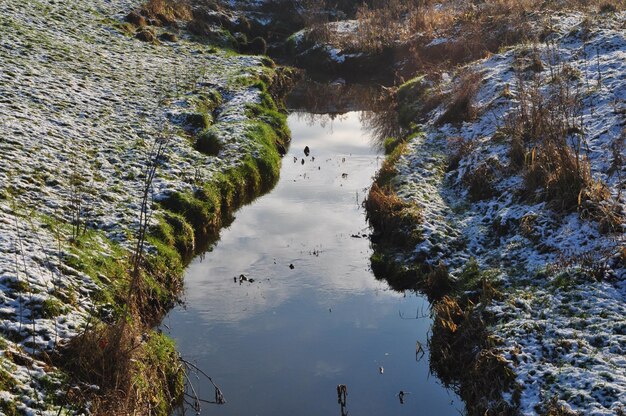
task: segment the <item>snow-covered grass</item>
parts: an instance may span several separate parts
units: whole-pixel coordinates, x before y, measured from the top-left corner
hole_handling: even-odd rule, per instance
[[[143,175],[153,140],[165,131],[171,133],[171,140],[154,184],[154,199],[158,201],[175,192],[188,192],[258,152],[261,146],[250,133],[255,125],[245,112],[248,105],[261,102],[262,93],[254,84],[257,76],[266,70],[260,57],[240,56],[183,38],[175,43],[149,44],[129,37],[119,24],[127,13],[141,4],[134,0],[55,1],[37,0],[26,2],[0,0],[0,261],[1,366],[11,374],[11,383],[0,385],[0,413],[10,414],[13,406],[26,414],[57,414],[53,404],[59,388],[59,372],[37,359],[79,333],[89,315],[104,301],[102,294],[115,280],[115,267],[123,262],[138,225]],[[193,140],[179,124],[183,114],[196,112],[197,95],[217,90],[223,98],[212,127],[222,145],[219,156],[204,155],[194,149]],[[81,202],[80,216],[90,233],[88,248],[67,242],[72,234],[71,220]],[[98,263],[111,266],[78,271],[76,264],[93,264],[93,259],[80,259],[81,255],[101,258]]]
[[[485,305],[491,317],[488,327],[500,353],[516,375],[516,384],[521,387],[521,396],[505,393],[505,399],[518,406],[522,414],[537,414],[550,401],[579,414],[607,415],[623,413],[626,403],[626,332],[626,276],[624,234],[624,189],[626,185],[626,168],[618,161],[626,156],[623,143],[626,117],[626,38],[623,24],[626,14],[620,13],[589,17],[582,13],[558,14],[545,18],[550,31],[544,43],[511,48],[471,65],[471,71],[480,74],[481,80],[471,104],[477,112],[476,118],[454,125],[437,123],[448,108],[446,101],[428,115],[428,122],[422,127],[425,135],[415,135],[395,166],[397,174],[393,182],[395,192],[404,200],[421,208],[423,221],[415,226],[424,239],[401,261],[427,263],[434,267],[444,263],[453,276],[459,277],[470,260],[475,259],[505,295]],[[515,169],[511,160],[511,136],[507,129],[526,92],[520,86],[532,84],[545,99],[555,92],[555,85],[566,85],[576,107],[573,123],[581,127],[566,136],[570,146],[581,143],[580,163],[588,161],[593,182],[609,191],[600,205],[609,206],[622,221],[608,234],[602,232],[597,216],[588,216],[580,200],[578,209],[558,210],[536,190],[529,192],[524,169]],[[476,197],[469,194],[468,176],[482,167],[492,178],[481,175],[483,195]],[[441,89],[453,97],[463,76],[445,80]],[[526,166],[532,164],[540,148],[535,145],[526,148]],[[446,172],[447,159],[458,157],[458,163]],[[526,60],[532,53],[541,61],[541,65]],[[465,143],[464,152],[454,155],[460,141]]]

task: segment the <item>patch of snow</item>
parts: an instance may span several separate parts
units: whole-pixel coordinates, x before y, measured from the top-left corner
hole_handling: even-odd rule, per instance
[[[434,110],[422,135],[408,142],[408,150],[396,165],[395,189],[400,197],[422,208],[424,223],[417,226],[424,238],[415,248],[411,258],[405,260],[447,265],[453,275],[458,275],[472,257],[484,269],[497,270],[504,288],[505,300],[493,302],[489,307],[496,319],[489,329],[500,341],[500,352],[512,365],[522,390],[520,409],[524,415],[536,414],[536,406],[555,396],[561,405],[581,414],[610,415],[624,410],[626,403],[626,271],[622,257],[625,244],[624,228],[611,236],[601,235],[597,222],[581,218],[577,212],[565,215],[554,211],[544,202],[531,202],[518,197],[524,185],[522,176],[505,169],[500,172],[495,182],[495,196],[478,202],[470,202],[463,179],[465,174],[485,162],[493,166],[508,166],[508,145],[494,135],[516,104],[517,90],[515,65],[518,49],[494,55],[473,66],[484,77],[474,103],[482,111],[477,119],[459,126],[437,125],[435,121],[446,109],[442,107]],[[550,45],[535,45],[546,68],[539,76],[542,94],[547,94],[550,88],[550,60],[555,68],[568,65],[579,78],[571,81],[572,88],[583,91],[581,119],[584,125],[586,154],[594,177],[606,184],[620,210],[625,213],[626,166],[616,172],[611,169],[612,150],[623,133],[626,102],[626,36],[623,28],[626,12],[611,17],[605,15],[588,25],[582,13],[552,15]],[[445,174],[446,157],[450,153],[448,140],[459,137],[472,144],[472,151],[461,159],[458,169]],[[524,236],[518,227],[526,219],[531,219],[532,231]],[[602,271],[597,279],[590,275],[590,268]],[[449,90],[457,81],[443,79]],[[626,156],[623,146],[619,151],[623,160]],[[513,100],[503,97],[508,89]]]
[[[90,228],[100,230],[106,238],[128,248],[132,243],[133,230],[137,227],[143,174],[151,144],[166,131],[171,132],[171,139],[153,187],[154,199],[159,200],[176,191],[188,191],[238,163],[247,154],[252,154],[259,149],[247,133],[251,122],[246,115],[246,104],[260,102],[260,91],[233,82],[244,74],[261,70],[261,58],[212,52],[211,48],[185,39],[166,45],[152,45],[126,36],[114,28],[112,18],[122,19],[125,13],[139,6],[139,0],[95,0],[87,2],[65,2],[42,0],[14,2],[0,0],[3,23],[0,27],[0,211],[0,326],[8,348],[0,354],[0,365],[10,365],[17,384],[12,392],[0,392],[2,399],[17,402],[20,411],[30,414],[57,414],[58,409],[34,410],[45,406],[47,393],[38,381],[45,376],[56,378],[54,370],[36,360],[38,356],[66,342],[80,331],[95,305],[92,294],[101,289],[95,279],[71,267],[72,256],[66,242],[68,231],[54,231],[48,220],[54,218],[70,224],[78,189],[83,206],[82,218]],[[186,111],[193,110],[193,91],[213,88],[220,91],[225,98],[213,126],[225,146],[219,157],[207,156],[196,151],[180,126],[174,123]],[[35,357],[29,365],[10,363],[8,351]],[[58,316],[42,313],[44,304],[61,304]],[[101,241],[102,256],[109,256],[107,241]]]

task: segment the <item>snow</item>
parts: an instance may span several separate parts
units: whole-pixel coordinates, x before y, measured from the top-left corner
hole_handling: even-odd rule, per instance
[[[396,165],[395,189],[400,197],[418,205],[424,214],[424,223],[417,226],[424,237],[406,261],[420,261],[435,265],[444,262],[457,277],[472,257],[485,270],[494,270],[503,286],[504,300],[494,300],[488,309],[495,317],[489,329],[500,342],[499,349],[517,375],[517,382],[522,388],[520,411],[526,415],[537,414],[537,406],[555,396],[567,409],[587,415],[614,415],[626,408],[626,271],[624,263],[624,227],[611,235],[600,234],[598,222],[580,218],[579,213],[564,214],[553,210],[544,202],[529,202],[516,195],[524,184],[520,175],[504,169],[495,180],[496,196],[475,203],[469,200],[463,176],[483,163],[508,165],[508,145],[494,135],[507,115],[515,107],[518,94],[514,68],[517,56],[528,44],[492,56],[473,65],[474,70],[482,73],[483,80],[475,100],[480,112],[478,119],[458,126],[438,126],[435,121],[445,110],[444,106],[434,110],[424,128],[424,135],[410,140],[407,152]],[[605,15],[587,20],[582,13],[560,14],[551,17],[552,34],[547,44],[531,45],[538,51],[546,69],[539,74],[542,94],[549,92],[550,65],[563,68],[566,63],[580,76],[570,83],[583,92],[583,119],[588,156],[594,178],[605,182],[620,210],[624,213],[625,167],[618,172],[610,171],[611,149],[623,134],[626,103],[626,40],[623,25],[626,13],[622,12],[614,16]],[[472,151],[461,159],[458,169],[445,174],[446,158],[450,152],[449,139],[460,137],[473,144]],[[532,220],[532,235],[523,235],[518,226],[525,217]],[[443,81],[444,90],[451,91],[458,78]],[[493,230],[496,223],[510,228],[500,235]],[[508,88],[512,99],[502,96]],[[626,155],[624,147],[619,150],[623,159]],[[507,400],[512,401],[512,394],[504,394]],[[600,269],[600,276],[592,276]]]
[[[260,91],[246,86],[245,78],[263,70],[260,58],[215,52],[209,47],[183,38],[180,42],[163,45],[148,44],[122,34],[113,25],[142,2],[131,0],[95,0],[87,2],[65,2],[42,0],[23,2],[0,0],[0,160],[0,324],[6,348],[0,354],[0,366],[9,367],[18,384],[9,392],[1,392],[3,400],[16,402],[21,412],[32,413],[42,405],[50,408],[38,414],[57,414],[56,410],[44,404],[46,393],[39,381],[45,376],[56,378],[56,370],[36,360],[39,354],[66,342],[80,330],[94,305],[93,294],[109,276],[100,276],[100,282],[68,265],[73,255],[66,241],[71,234],[68,227],[50,226],[51,221],[69,223],[72,213],[72,180],[81,179],[80,193],[85,207],[84,217],[90,227],[101,231],[101,256],[113,255],[114,243],[128,246],[137,225],[140,202],[141,178],[151,143],[165,131],[173,132],[164,162],[154,184],[154,199],[158,200],[175,191],[193,190],[198,180],[204,181],[234,165],[258,148],[245,133],[251,124],[245,113],[246,104],[260,101]],[[224,145],[219,157],[206,156],[194,150],[191,141],[175,122],[183,112],[195,112],[192,104],[195,92],[217,89],[224,98],[213,126]],[[56,317],[43,317],[41,311],[45,301],[61,303],[61,314]],[[11,362],[11,354],[34,353],[34,364],[23,366]],[[72,293],[73,302],[67,303],[67,293]]]

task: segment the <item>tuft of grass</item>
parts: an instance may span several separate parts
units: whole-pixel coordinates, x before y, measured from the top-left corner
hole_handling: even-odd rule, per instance
[[[471,140],[464,139],[463,137],[455,137],[447,139],[447,146],[450,150],[447,160],[447,164],[446,171],[452,171],[458,169],[460,163],[462,159],[469,155],[475,147],[475,142]]]
[[[49,319],[54,318],[61,315],[65,312],[65,308],[63,304],[56,299],[48,298],[42,302],[41,309],[41,314],[42,318]]]
[[[152,409],[153,414],[162,415],[169,414],[173,408],[180,403],[184,393],[184,369],[180,362],[174,341],[161,333],[152,333],[142,349],[139,359],[136,364],[139,368],[133,380],[140,397],[146,397],[148,401],[148,408]],[[154,383],[161,384],[155,388]],[[160,392],[158,395],[153,392]]]
[[[173,341],[161,334],[153,331],[141,332],[139,327],[129,320],[123,319],[113,325],[95,324],[70,341],[59,356],[60,364],[74,377],[70,382],[79,382],[97,385],[101,388],[97,392],[87,389],[72,393],[79,396],[71,398],[74,403],[89,403],[94,414],[133,414],[150,409],[148,414],[169,414],[182,399],[183,374]]]
[[[210,114],[206,112],[196,112],[192,113],[185,114],[184,119],[185,119],[184,123],[187,129],[195,131],[200,130],[205,130],[211,126],[212,122],[212,118]]]
[[[6,399],[2,398],[1,400],[0,398],[0,409],[4,415],[9,416],[17,416],[21,415],[17,407],[17,405],[15,401],[10,401]]]
[[[183,257],[187,257],[193,253],[195,246],[195,235],[192,227],[182,215],[166,211],[158,218],[157,223],[150,231],[150,235],[164,243],[170,247],[174,247]]]
[[[161,24],[167,25],[171,25],[175,24],[177,19],[184,20],[189,20],[192,16],[192,10],[190,2],[187,0],[149,0],[142,6],[142,10],[148,17],[159,20]]]
[[[424,276],[424,283],[426,292],[430,299],[440,299],[447,294],[453,289],[455,282],[449,273],[447,268],[444,264],[440,264]]]
[[[425,103],[430,92],[430,87],[423,76],[420,76],[407,81],[398,88],[396,95],[398,110],[398,120],[402,126],[409,127],[414,122],[424,116],[425,108]]]
[[[382,187],[375,182],[371,188],[365,203],[368,219],[373,226],[383,235],[385,240],[394,244],[402,247],[414,245],[421,240],[421,234],[416,227],[424,220],[421,212],[418,208],[411,204],[403,201],[397,197],[390,187]]]
[[[220,141],[217,131],[212,129],[209,129],[204,131],[196,137],[195,145],[195,149],[204,154],[211,156],[217,156],[223,147]]]

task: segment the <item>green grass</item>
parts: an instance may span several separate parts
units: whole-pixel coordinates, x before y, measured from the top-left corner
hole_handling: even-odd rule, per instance
[[[179,398],[183,398],[184,386],[184,375],[174,341],[162,333],[156,332],[151,332],[147,342],[142,348],[142,359],[137,362],[138,370],[135,374],[134,383],[140,391],[144,390],[143,395],[150,398],[152,413],[165,415],[170,413],[172,408],[178,403]]]
[[[244,155],[236,166],[213,176],[212,180],[193,191],[175,192],[160,204],[165,211],[159,225],[151,231],[151,237],[161,242],[160,246],[174,248],[183,255],[188,254],[188,249],[194,239],[202,241],[217,234],[224,221],[232,215],[234,209],[270,189],[277,181],[280,173],[281,157],[289,141],[290,135],[285,114],[280,112],[271,97],[266,91],[267,87],[263,80],[256,78],[253,83],[262,91],[260,104],[247,105],[247,115],[253,120],[247,125],[245,133],[254,148],[252,154]],[[196,138],[196,148],[208,154],[217,154],[221,148],[217,131],[208,129]]]
[[[48,298],[42,302],[41,309],[41,314],[42,318],[49,319],[54,318],[61,315],[66,312],[66,307],[59,301],[52,298]]]
[[[412,79],[406,82],[399,87],[397,92],[398,114],[399,121],[402,126],[407,127],[411,125],[419,116],[423,108],[424,101],[429,93],[429,89],[425,82],[423,77],[420,76]]]

